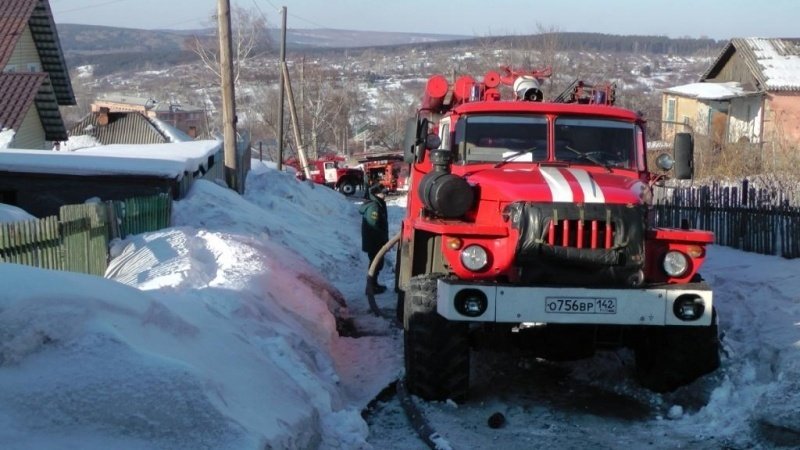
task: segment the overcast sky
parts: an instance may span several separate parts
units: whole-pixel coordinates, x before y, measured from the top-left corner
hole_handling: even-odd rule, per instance
[[[448,2],[424,0],[231,0],[232,3],[265,15],[273,27],[280,27],[280,6],[288,6],[288,28],[327,28],[472,35],[532,34],[544,30],[625,34],[707,37],[724,40],[733,37],[799,37],[800,0],[745,1],[741,0],[546,0],[461,0]],[[80,23],[145,29],[162,28],[184,29],[204,26],[216,9],[217,0],[50,0],[57,23]]]

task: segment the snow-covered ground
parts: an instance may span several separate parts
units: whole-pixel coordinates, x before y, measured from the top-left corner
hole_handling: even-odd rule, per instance
[[[197,182],[187,198],[175,204],[172,228],[134,236],[114,245],[114,258],[105,278],[0,263],[0,449],[104,449],[423,448],[402,415],[396,400],[378,403],[368,425],[360,410],[402,372],[402,338],[390,321],[370,315],[363,292],[367,261],[361,250],[357,202],[324,187],[302,182],[255,161],[244,196],[207,181]],[[643,448],[770,448],[797,433],[800,418],[800,262],[712,246],[704,274],[714,287],[725,351],[722,369],[674,393],[658,395],[639,388],[632,379],[629,353],[602,353],[589,360],[555,364],[491,354],[475,355],[472,401],[458,407],[451,402],[417,403],[453,448]],[[402,197],[389,202],[390,227],[393,234],[404,211]],[[490,430],[485,420],[496,411],[506,417],[505,427]],[[391,292],[378,296],[379,306],[390,311],[395,306]],[[391,255],[381,283],[392,285]],[[347,338],[336,331],[354,328],[357,333]]]

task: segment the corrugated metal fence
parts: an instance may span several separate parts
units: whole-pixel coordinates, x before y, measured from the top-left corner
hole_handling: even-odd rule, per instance
[[[86,273],[103,276],[108,262],[108,240],[169,227],[171,222],[172,199],[167,193],[155,196],[135,198],[126,200],[62,206],[58,215],[29,221],[0,224],[0,262],[18,263],[42,268]]]
[[[679,227],[682,220],[688,220],[691,227],[713,231],[715,235],[715,243],[751,252],[794,258],[800,257],[800,206],[796,202],[800,200],[790,193],[782,190],[751,187],[746,179],[739,185],[734,186],[718,184],[676,188],[656,188],[655,195],[656,225],[668,227]]]

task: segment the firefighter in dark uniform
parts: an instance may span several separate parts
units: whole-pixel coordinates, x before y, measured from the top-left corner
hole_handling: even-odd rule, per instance
[[[367,255],[371,264],[378,252],[388,241],[388,224],[387,209],[385,201],[385,197],[387,190],[382,184],[378,183],[369,188],[367,192],[367,199],[359,210],[362,216],[362,249]],[[383,267],[383,258],[377,266],[373,277],[368,280],[367,293],[381,293],[386,291],[386,286],[380,285],[377,281],[380,271]]]

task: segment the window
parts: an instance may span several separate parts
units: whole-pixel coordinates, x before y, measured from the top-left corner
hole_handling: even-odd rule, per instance
[[[28,63],[27,66],[27,70],[30,72],[37,72],[41,71],[39,64],[35,63]]]
[[[632,123],[615,120],[560,117],[556,120],[554,129],[555,135],[555,154],[556,160],[581,164],[601,164],[615,167],[630,168],[636,168],[636,126]]]
[[[18,70],[17,69],[16,65],[7,65],[3,71],[3,72],[8,73],[14,73]]]
[[[547,159],[547,119],[543,116],[521,115],[477,115],[464,117],[460,120],[456,127],[455,139],[459,149],[459,159],[467,163],[476,162],[524,162],[541,161]]]
[[[666,115],[665,120],[670,121],[675,121],[676,115],[676,99],[674,98],[668,98],[667,101],[667,111]]]

